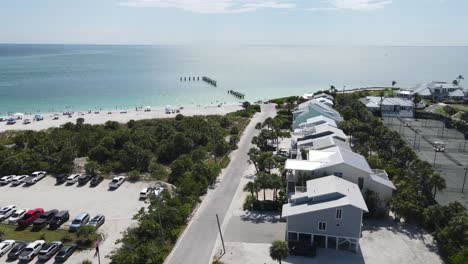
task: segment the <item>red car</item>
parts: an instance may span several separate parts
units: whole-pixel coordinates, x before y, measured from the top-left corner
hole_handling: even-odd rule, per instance
[[[32,209],[27,211],[25,215],[18,221],[18,224],[21,226],[27,226],[29,225],[42,214],[44,213],[44,209],[40,208],[35,208],[37,209]]]

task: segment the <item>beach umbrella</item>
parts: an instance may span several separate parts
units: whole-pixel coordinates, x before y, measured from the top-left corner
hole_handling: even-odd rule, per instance
[[[22,119],[24,115],[25,114],[19,113],[15,113],[14,116],[16,119]]]

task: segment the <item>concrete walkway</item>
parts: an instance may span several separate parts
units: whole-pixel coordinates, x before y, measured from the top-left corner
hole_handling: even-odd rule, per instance
[[[218,228],[216,220],[216,213],[219,217],[220,223],[223,223],[225,216],[240,182],[244,171],[249,166],[247,154],[252,145],[250,140],[259,132],[254,128],[258,122],[262,122],[269,117],[273,117],[276,113],[275,106],[271,104],[266,105],[261,105],[263,111],[255,115],[245,130],[238,145],[239,148],[231,154],[231,161],[227,168],[222,172],[218,186],[214,190],[210,190],[199,208],[195,213],[184,233],[180,236],[178,241],[172,252],[166,259],[165,263],[176,264],[188,263],[195,264],[204,264],[211,263],[211,256],[218,234]]]

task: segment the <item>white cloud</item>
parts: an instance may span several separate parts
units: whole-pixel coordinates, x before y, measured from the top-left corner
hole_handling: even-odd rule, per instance
[[[359,10],[370,10],[381,9],[391,4],[393,0],[329,0],[327,1],[323,1],[328,3],[328,4],[332,6],[327,8],[336,9]]]
[[[288,0],[126,0],[119,3],[122,5],[136,7],[147,7],[170,8],[175,8],[197,13],[239,13],[255,11],[261,9],[281,9],[285,10],[294,8],[295,4]]]

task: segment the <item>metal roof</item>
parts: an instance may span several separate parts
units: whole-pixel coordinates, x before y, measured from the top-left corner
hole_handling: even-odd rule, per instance
[[[362,210],[368,213],[368,209],[363,198],[359,187],[355,184],[335,176],[324,177],[307,181],[307,192],[296,195],[292,195],[290,203],[283,205],[282,215],[286,217],[317,211],[349,205],[353,206]]]

